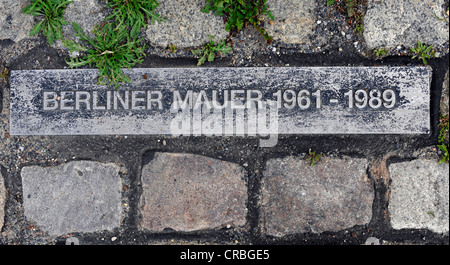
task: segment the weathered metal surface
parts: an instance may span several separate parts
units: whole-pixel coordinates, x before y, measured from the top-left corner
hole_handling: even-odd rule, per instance
[[[10,135],[145,135],[149,134],[186,135],[243,135],[292,134],[428,134],[430,130],[430,96],[431,68],[427,67],[284,67],[280,68],[154,68],[124,70],[133,82],[115,88],[97,84],[98,71],[93,69],[73,70],[31,70],[11,71],[11,112]]]

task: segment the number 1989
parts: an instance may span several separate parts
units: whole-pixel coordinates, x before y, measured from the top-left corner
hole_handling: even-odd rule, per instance
[[[364,108],[368,106],[373,109],[377,109],[383,106],[388,109],[394,107],[396,102],[396,97],[395,93],[392,89],[388,89],[381,91],[378,89],[372,89],[368,91],[361,89],[354,91],[350,90],[343,95],[348,99],[348,107],[353,109],[355,105],[355,107],[360,109]]]

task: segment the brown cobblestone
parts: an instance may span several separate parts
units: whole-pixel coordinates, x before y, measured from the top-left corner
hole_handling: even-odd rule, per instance
[[[182,231],[189,231],[214,228],[227,225],[240,226],[245,224],[246,218],[246,211],[247,189],[243,178],[244,174],[242,168],[235,164],[198,155],[188,154],[162,153],[155,153],[154,158],[142,168],[142,174],[143,192],[141,202],[141,212],[142,216],[141,227],[153,231],[161,231],[166,228]]]

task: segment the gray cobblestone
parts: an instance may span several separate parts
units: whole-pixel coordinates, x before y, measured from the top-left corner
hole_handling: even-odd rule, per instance
[[[204,7],[206,1],[202,0],[167,0],[163,1],[159,1],[159,6],[155,11],[167,20],[161,23],[149,24],[146,31],[147,38],[151,43],[165,48],[172,44],[179,48],[191,47],[195,47],[203,44],[209,40],[209,35],[215,36],[214,39],[218,41],[227,37],[228,33],[225,29],[225,25],[222,18],[211,13],[202,13],[200,9]]]
[[[6,198],[6,192],[5,188],[4,181],[1,171],[0,172],[0,231],[4,223],[4,218],[5,212],[4,210]],[[0,168],[1,170],[1,166]]]
[[[95,0],[72,0],[72,2],[67,6],[63,15],[64,19],[69,23],[63,26],[63,39],[78,39],[78,37],[75,37],[75,32],[73,28],[72,23],[74,22],[80,25],[84,32],[94,38],[92,31],[96,25],[100,25],[104,20],[106,16],[104,8],[106,6],[99,5],[99,1]],[[55,41],[54,47],[68,49],[62,44],[61,40]]]
[[[309,43],[309,37],[314,33],[315,21],[314,8],[317,2],[313,0],[268,0],[267,3],[274,17],[273,23],[266,23],[265,27],[270,36],[272,36],[275,40],[279,40],[288,44],[305,44]]]
[[[448,70],[448,0],[403,0],[369,0],[364,17],[363,29],[357,25],[360,21],[349,23],[345,13],[335,5],[327,6],[326,0],[267,0],[274,17],[274,22],[265,21],[264,26],[274,39],[270,44],[251,26],[233,34],[227,41],[234,48],[228,59],[205,63],[205,67],[308,67],[335,66],[339,67],[419,65],[421,61],[412,59],[408,52],[419,40],[435,49],[438,58],[427,60],[434,79],[430,81],[430,97],[420,97],[432,101],[432,113],[423,119],[430,123],[431,134],[359,135],[342,135],[333,130],[328,134],[305,134],[279,135],[277,146],[262,149],[253,137],[218,136],[214,137],[192,136],[133,135],[120,133],[130,124],[118,125],[111,135],[43,136],[32,130],[29,136],[11,134],[12,121],[10,116],[12,88],[11,74],[18,70],[53,69],[67,69],[68,49],[62,48],[59,41],[50,47],[42,33],[29,38],[29,32],[40,18],[22,14],[21,8],[29,4],[29,0],[0,0],[0,140],[0,245],[19,244],[65,244],[68,237],[82,244],[355,244],[425,244],[448,245],[449,216],[448,164],[437,164],[443,154],[437,147],[438,104],[441,99],[440,113],[448,113],[448,72],[442,85],[443,76]],[[147,55],[137,68],[160,68],[197,67],[191,50],[208,41],[208,35],[214,35],[216,41],[228,37],[223,17],[201,13],[206,0],[158,0],[160,6],[157,10],[167,21],[145,27],[140,34]],[[74,0],[66,9],[64,16],[69,23],[76,22],[88,33],[111,12],[104,0]],[[313,167],[298,154],[309,148],[326,155]],[[374,48],[389,47],[387,57],[375,58]],[[71,24],[64,26],[64,38],[74,38]],[[317,124],[328,130],[334,124],[317,119]],[[221,88],[217,78],[205,90]],[[362,126],[380,123],[361,119],[357,123]],[[359,115],[368,109],[353,108],[351,115]],[[138,79],[146,83],[153,77],[141,74]],[[70,80],[74,86],[89,87],[86,83]],[[229,79],[222,82],[228,86],[236,86],[236,82]],[[365,78],[354,85],[363,85],[371,79]],[[35,128],[44,128],[49,125],[42,121]],[[89,124],[97,134],[98,124]],[[332,95],[325,95],[323,102],[328,102]],[[389,128],[397,125],[389,122],[385,124]],[[58,123],[74,126],[70,118],[68,123]],[[114,123],[118,119],[111,118],[107,122]],[[246,82],[246,75],[237,82]],[[392,83],[387,75],[382,79]],[[300,125],[302,119],[292,121]],[[155,134],[162,128],[155,126]],[[167,45],[177,45],[168,50]],[[281,106],[287,99],[282,97]]]
[[[392,180],[389,209],[391,224],[394,229],[412,228],[415,229],[427,228],[439,233],[449,232],[449,164],[438,164],[435,160],[421,159],[417,159],[412,161],[392,164],[389,166],[390,176]]]
[[[369,223],[372,215],[373,191],[372,185],[367,175],[367,159],[351,159],[323,158],[315,166],[310,166],[309,162],[294,156],[280,159],[272,159],[267,162],[266,169],[263,174],[264,178],[262,192],[263,220],[265,228],[268,234],[278,236],[283,236],[288,234],[308,232],[319,233],[326,231],[337,231],[357,225],[363,225]]]
[[[422,1],[408,0],[404,1],[388,0],[379,1],[377,0],[370,0],[367,11],[364,17],[364,38],[367,45],[370,49],[381,48],[383,47],[394,48],[399,45],[407,47],[415,47],[419,40],[423,43],[435,46],[440,46],[449,41],[448,26],[448,22],[438,19],[448,17],[445,13],[445,0],[426,0]]]
[[[449,73],[447,70],[447,73],[446,73],[443,85],[442,90],[440,105],[440,111],[442,115],[449,115]]]
[[[74,232],[91,232],[105,230],[110,230],[119,226],[121,218],[121,183],[119,175],[119,168],[114,164],[105,164],[88,161],[74,161],[54,167],[45,168],[37,166],[25,166],[21,172],[24,198],[24,210],[26,218],[34,223],[41,229],[51,235],[59,235]]]
[[[24,14],[22,13],[21,9],[26,6],[31,2],[27,0],[0,0],[0,40],[9,39],[15,42],[18,42],[24,39],[29,38],[37,38],[35,37],[30,37],[29,34],[34,25],[33,16]]]

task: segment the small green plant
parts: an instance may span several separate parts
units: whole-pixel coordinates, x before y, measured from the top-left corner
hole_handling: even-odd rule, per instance
[[[309,149],[309,156],[305,159],[309,161],[310,161],[310,166],[314,166],[319,160],[319,158],[323,155],[319,154],[315,154],[317,153],[315,151],[311,151],[311,149]]]
[[[448,147],[446,144],[440,144],[442,145],[437,145],[437,146],[443,153],[443,158],[438,162],[442,164],[444,163],[448,163],[449,162],[449,158]]]
[[[155,0],[113,0],[109,2],[108,1],[107,6],[112,9],[112,13],[105,19],[108,20],[112,19],[117,22],[120,27],[122,23],[131,28],[130,34],[133,35],[138,34],[142,27],[147,25],[146,20],[150,19],[150,23],[165,21],[159,14],[155,13],[155,9],[159,6],[158,2]]]
[[[355,31],[358,33],[363,34],[364,30],[363,16],[364,15],[360,14],[356,16],[355,17]]]
[[[173,53],[176,53],[177,52],[177,48],[175,44],[170,45],[168,46],[169,50]]]
[[[62,26],[69,23],[63,19],[63,15],[65,8],[73,1],[63,0],[32,0],[31,4],[22,9],[23,13],[35,16],[43,16],[45,19],[37,23],[30,32],[30,36],[33,36],[37,34],[41,31],[46,38],[49,44],[52,45],[56,39],[63,39]]]
[[[383,57],[387,55],[389,50],[386,48],[380,48],[378,49],[374,49],[373,51],[378,58],[379,58]]]
[[[364,26],[362,22],[360,23],[358,23],[355,27],[355,31],[361,34],[364,32]]]
[[[0,77],[6,81],[9,73],[9,70],[5,68],[5,69],[0,72]]]
[[[432,49],[432,45],[428,46],[424,45],[419,39],[417,46],[415,48],[411,48],[410,52],[413,56],[412,55],[412,59],[418,58],[416,59],[422,60],[423,64],[427,64],[427,59],[433,58],[434,56],[435,51],[433,50]]]
[[[272,37],[267,34],[266,30],[262,27],[264,21],[263,14],[270,20],[274,19],[267,5],[267,0],[206,0],[206,6],[200,10],[205,13],[214,12],[215,15],[220,16],[224,16],[226,20],[225,29],[227,31],[236,30],[240,31],[248,23],[252,25],[269,43],[272,41]]]
[[[364,12],[363,9],[367,4],[367,0],[327,0],[327,6],[331,6],[334,5],[338,11],[346,16],[348,24],[353,27],[356,32],[362,34],[364,30],[363,21]]]
[[[441,150],[443,154],[443,158],[441,159],[439,163],[444,163],[449,162],[448,144],[449,138],[449,116],[447,115],[441,115],[440,118],[440,122],[438,126],[439,130],[438,141],[439,145],[436,146]]]
[[[199,56],[199,59],[197,65],[199,66],[203,64],[206,60],[210,61],[210,62],[214,60],[215,56],[219,53],[223,54],[224,55],[227,53],[232,51],[232,49],[230,46],[226,45],[225,40],[223,40],[219,43],[216,44],[213,39],[214,36],[209,36],[210,41],[204,44],[202,48],[192,51],[193,54]]]
[[[95,38],[91,39],[81,28],[78,24],[73,23],[73,27],[76,32],[75,36],[79,37],[82,44],[77,43],[72,40],[64,40],[63,43],[66,47],[70,48],[70,52],[79,51],[87,53],[81,58],[71,58],[67,63],[71,68],[78,67],[88,64],[91,67],[93,63],[99,68],[99,75],[98,84],[114,84],[117,89],[121,82],[130,82],[130,78],[123,73],[122,68],[130,68],[136,64],[143,62],[144,48],[139,46],[140,42],[135,36],[130,37],[126,29],[126,25],[116,25],[112,23],[104,24],[100,26],[96,26],[93,31]]]
[[[348,17],[353,17],[355,13],[355,1],[353,0],[346,0],[345,3]]]

